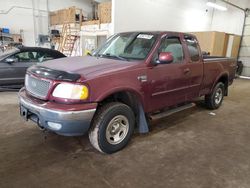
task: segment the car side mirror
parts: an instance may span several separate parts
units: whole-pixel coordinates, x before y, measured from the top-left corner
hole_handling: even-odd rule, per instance
[[[172,63],[174,59],[172,53],[170,52],[161,52],[159,55],[159,57],[157,61],[157,64],[167,64]]]
[[[6,58],[5,61],[6,63],[11,64],[17,61],[16,60],[15,58]]]

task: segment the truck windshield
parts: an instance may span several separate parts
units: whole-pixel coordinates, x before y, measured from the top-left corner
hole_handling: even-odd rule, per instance
[[[123,60],[131,60],[129,59],[141,60],[145,59],[149,53],[155,42],[158,35],[146,33],[121,33],[123,34],[118,34],[114,36],[109,40],[99,49],[93,54],[95,56],[107,58],[113,58]]]

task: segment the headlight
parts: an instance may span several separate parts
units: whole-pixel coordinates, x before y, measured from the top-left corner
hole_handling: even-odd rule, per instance
[[[88,89],[85,85],[79,85],[73,84],[63,83],[58,85],[57,85],[55,89],[54,90],[52,95],[55,97],[69,99],[80,99],[82,100],[87,99],[89,94]]]

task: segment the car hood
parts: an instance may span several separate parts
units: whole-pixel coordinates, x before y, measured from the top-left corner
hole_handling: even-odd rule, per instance
[[[45,62],[42,66],[50,69],[55,70],[64,71],[70,73],[78,74],[87,79],[94,77],[95,77],[106,74],[110,74],[117,71],[121,71],[128,68],[133,67],[139,64],[141,62],[136,61],[130,62],[132,61],[124,61],[113,59],[106,58],[102,58],[90,56],[85,56],[83,57],[70,57],[57,59]]]

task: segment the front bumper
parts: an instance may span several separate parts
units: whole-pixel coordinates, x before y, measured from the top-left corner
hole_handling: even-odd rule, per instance
[[[95,113],[97,105],[96,103],[82,104],[70,105],[53,103],[39,100],[35,98],[28,96],[24,88],[22,88],[19,92],[20,114],[26,118],[35,122],[41,127],[47,129],[60,135],[69,136],[77,136],[85,134],[88,130],[90,126],[91,121]],[[55,124],[58,126],[50,126]]]

